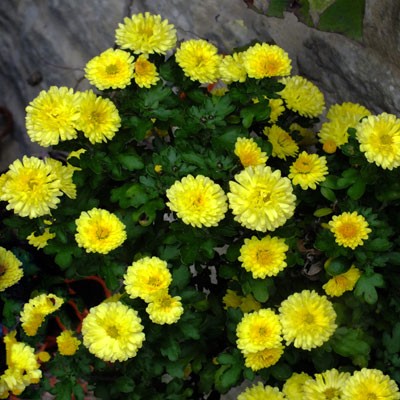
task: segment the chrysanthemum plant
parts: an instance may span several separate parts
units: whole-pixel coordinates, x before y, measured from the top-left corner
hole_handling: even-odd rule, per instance
[[[348,102],[325,108],[324,97],[315,85],[301,76],[291,76],[291,61],[284,50],[273,44],[256,43],[227,55],[220,54],[216,46],[202,38],[177,42],[175,28],[161,17],[145,13],[126,18],[116,30],[116,45],[86,63],[85,74],[93,89],[82,92],[59,86],[42,91],[27,107],[26,123],[28,136],[49,151],[44,159],[33,156],[14,161],[0,177],[1,222],[0,281],[4,350],[0,380],[0,398],[21,394],[24,398],[39,399],[47,391],[59,399],[83,399],[88,392],[102,399],[214,399],[246,380],[249,386],[238,399],[333,399],[400,398],[396,382],[400,381],[399,264],[399,211],[400,119],[388,113],[374,115],[362,105]]]

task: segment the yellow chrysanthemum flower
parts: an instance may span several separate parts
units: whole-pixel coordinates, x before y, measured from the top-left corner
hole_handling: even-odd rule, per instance
[[[349,127],[354,127],[363,117],[371,115],[371,112],[365,107],[357,103],[347,102],[339,104],[333,104],[329,109],[326,116],[329,120],[338,120],[347,123]]]
[[[265,43],[258,43],[246,50],[243,57],[243,63],[248,75],[250,78],[261,79],[268,77],[285,76],[289,75],[291,71],[291,62],[288,53],[278,46]]]
[[[44,161],[47,166],[48,164],[51,168],[53,173],[56,175],[60,182],[60,190],[68,197],[72,199],[76,199],[76,186],[73,180],[73,175],[76,168],[68,164],[64,166],[62,162],[52,158],[47,157]]]
[[[331,302],[324,296],[319,295],[314,291],[304,290],[301,292],[292,294],[285,300],[281,304],[279,309],[283,335],[288,345],[294,342],[294,347],[309,350],[320,346],[329,339],[336,329],[337,325],[335,324],[336,314]]]
[[[293,373],[289,380],[288,378],[282,388],[282,391],[285,396],[287,400],[304,400],[304,384],[312,377],[302,371],[301,373]]]
[[[328,171],[326,157],[324,156],[319,156],[316,154],[308,154],[307,152],[303,151],[297,158],[293,164],[291,165],[289,170],[290,172],[288,176],[292,181],[292,185],[299,185],[303,190],[307,190],[309,188],[315,190],[318,184],[325,181]]]
[[[285,108],[282,99],[269,99],[269,105],[271,109],[269,120],[272,123],[276,123],[281,114],[285,111]]]
[[[320,130],[317,135],[318,135],[320,143],[322,143],[324,151],[328,153],[332,153],[337,150],[335,148],[340,148],[343,144],[347,143],[349,135],[347,132],[348,126],[347,124],[337,120],[329,121],[323,123]],[[329,150],[334,148],[334,150]]]
[[[181,297],[177,296],[173,297],[166,291],[162,291],[161,293],[158,293],[152,297],[152,301],[148,305],[146,309],[150,319],[153,323],[160,324],[172,324],[177,322],[180,318],[184,311],[181,301]]]
[[[219,65],[219,71],[220,79],[224,82],[228,84],[234,82],[245,82],[247,77],[247,73],[244,67],[243,63],[244,53],[240,52],[241,53],[235,53],[231,55],[227,55],[223,57]]]
[[[258,383],[248,388],[243,392],[238,395],[237,400],[285,400],[284,395],[280,392],[278,388],[269,386],[264,386],[260,381]]]
[[[264,128],[263,132],[267,137],[272,146],[272,156],[280,158],[286,160],[286,157],[292,157],[296,155],[299,151],[299,147],[290,135],[290,134],[277,125],[272,125],[274,126]]]
[[[149,88],[157,83],[160,79],[155,64],[149,61],[148,60],[146,55],[140,55],[134,63],[134,79],[136,84],[141,88]]]
[[[52,313],[60,308],[64,301],[63,299],[53,294],[41,294],[29,300],[29,302],[25,304],[21,313],[21,318],[20,319],[22,323],[21,325],[25,333],[29,336],[34,336],[37,332],[37,331],[44,321],[46,316]]]
[[[224,304],[224,309],[226,309],[230,307],[233,308],[239,308],[241,304],[242,300],[242,297],[237,294],[238,293],[230,289],[227,289],[227,291],[222,300]]]
[[[343,389],[347,381],[351,374],[347,372],[340,372],[336,369],[332,369],[315,375],[314,379],[310,379],[305,382],[303,390],[304,395],[303,400],[338,400],[342,399]]]
[[[23,269],[21,268],[22,262],[10,251],[0,246],[0,292],[1,292],[14,285],[23,277],[24,273]]]
[[[257,352],[249,353],[244,353],[245,362],[245,366],[252,369],[253,371],[257,371],[261,369],[270,367],[270,366],[274,365],[278,362],[282,355],[285,347],[281,345],[276,347],[263,349]]]
[[[56,340],[59,352],[61,355],[68,356],[74,355],[78,349],[81,343],[81,341],[76,338],[71,330],[65,330],[58,336],[57,336]]]
[[[364,240],[367,240],[371,231],[365,218],[355,211],[353,212],[344,212],[339,215],[333,216],[331,221],[328,224],[331,231],[334,234],[336,243],[344,247],[349,247],[354,250],[358,246],[363,245]]]
[[[124,277],[124,281],[125,289],[131,298],[139,297],[148,302],[152,302],[156,295],[161,294],[167,290],[172,280],[172,276],[165,261],[157,257],[144,257],[132,263],[132,265],[128,267]]]
[[[361,121],[356,128],[356,136],[360,144],[360,149],[365,155],[369,163],[374,163],[382,168],[391,170],[400,166],[400,119],[394,115],[386,113],[375,116],[369,116]]]
[[[262,165],[264,165],[268,159],[265,152],[262,152],[261,148],[257,144],[254,139],[250,138],[238,137],[236,141],[234,150],[234,154],[239,157],[241,163],[243,167]]]
[[[299,76],[290,76],[292,77],[283,78],[279,81],[285,85],[285,87],[280,93],[281,97],[285,100],[286,107],[292,110],[303,116],[311,118],[320,116],[325,108],[325,102],[323,94],[314,84],[303,77]]]
[[[241,302],[239,306],[243,313],[249,313],[255,311],[257,311],[261,309],[261,305],[250,293],[245,296],[241,298]]]
[[[65,87],[57,87],[53,86],[47,91],[41,91],[37,97],[26,107],[26,125],[27,133],[31,140],[44,147],[48,147],[57,144],[61,141],[65,141],[77,138],[76,123],[79,117],[79,111],[78,102],[79,94],[74,93],[73,89]]]
[[[289,179],[281,176],[280,170],[273,171],[269,166],[257,166],[255,167],[249,167],[235,176],[235,181],[229,182],[231,192],[227,194],[229,201],[229,205],[234,215],[234,219],[247,228],[263,232],[272,231],[281,226],[294,214],[296,197],[293,193],[293,189]]]
[[[198,81],[201,83],[212,83],[217,81],[219,77],[219,66],[221,62],[221,56],[217,54],[219,50],[212,44],[203,39],[192,39],[183,42],[176,52],[175,57],[178,64],[182,69],[185,75],[193,81]]]
[[[32,384],[38,383],[42,375],[39,364],[35,355],[33,348],[22,342],[19,342],[15,339],[16,331],[12,331],[4,337],[4,341],[6,349],[6,359],[7,367],[0,377],[0,398],[8,398],[9,394],[19,395],[24,391],[26,387]]]
[[[130,84],[134,73],[133,64],[134,58],[129,52],[118,49],[114,49],[110,48],[90,60],[85,67],[85,76],[92,85],[101,90],[110,89],[122,89]]]
[[[117,108],[111,100],[97,96],[91,89],[82,93],[79,98],[80,113],[80,117],[76,125],[78,130],[82,131],[85,137],[93,144],[107,141],[113,138],[121,125],[121,120]]]
[[[47,246],[49,240],[53,239],[56,235],[53,233],[51,233],[49,228],[45,228],[43,232],[41,234],[37,235],[36,236],[36,232],[32,232],[27,238],[29,244],[37,248],[37,249],[41,249]]]
[[[14,210],[14,213],[22,217],[34,218],[50,214],[52,209],[55,209],[60,201],[59,197],[63,194],[61,190],[61,182],[59,177],[49,164],[38,158],[24,156],[22,160],[16,160],[9,166],[9,170],[3,175],[2,183],[4,184],[0,187],[0,200],[8,201],[7,210]]]
[[[90,309],[88,314],[83,320],[82,325],[83,345],[87,347],[90,353],[103,360],[111,362],[120,361],[124,361],[136,356],[137,352],[142,346],[145,337],[138,313],[121,302],[108,302],[102,303]]]
[[[335,276],[330,279],[327,283],[323,285],[323,289],[324,289],[327,295],[332,296],[337,296],[335,297],[341,296],[344,292],[353,290],[356,284],[362,273],[359,269],[352,265],[350,269],[344,273]]]
[[[280,347],[282,338],[281,333],[282,327],[278,315],[271,309],[261,309],[251,313],[246,313],[238,324],[236,329],[237,341],[237,347],[245,354],[250,352],[253,353],[269,348]]]
[[[79,247],[83,247],[87,253],[95,252],[96,253],[106,254],[120,246],[127,238],[125,226],[118,218],[117,216],[104,209],[93,208],[93,209],[81,213],[79,217],[75,222],[77,227],[77,233],[74,235]]]
[[[382,399],[389,400],[399,400],[400,396],[399,389],[395,381],[391,379],[380,370],[363,368],[361,371],[355,371],[352,376],[348,378],[343,388],[342,400],[359,400],[374,399],[378,400]]]
[[[199,174],[195,177],[188,175],[180,181],[176,181],[165,193],[169,201],[165,204],[173,211],[176,212],[178,217],[186,224],[200,228],[203,226],[207,227],[216,226],[224,217],[227,210],[227,198],[221,187],[209,178]]]
[[[253,278],[259,278],[263,279],[268,276],[275,276],[287,266],[286,261],[286,253],[289,248],[285,243],[285,240],[277,237],[271,237],[269,235],[261,239],[254,236],[250,239],[246,238],[240,249],[240,255],[238,260],[242,262],[242,267],[247,271],[252,273]]]
[[[151,54],[156,53],[161,54],[165,54],[170,50],[174,48],[177,40],[176,31],[173,25],[168,23],[167,19],[162,20],[160,15],[153,15],[146,11],[144,14],[140,13],[131,16],[131,18],[125,17],[123,23],[120,23],[115,33],[116,38],[116,42],[121,48],[131,50],[136,54],[144,53],[145,54]]]
[[[51,356],[48,352],[44,351],[39,351],[41,352],[36,353],[36,357],[38,361],[42,362],[46,362],[50,361],[51,357]]]

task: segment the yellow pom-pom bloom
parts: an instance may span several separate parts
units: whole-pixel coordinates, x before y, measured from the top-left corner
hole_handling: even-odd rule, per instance
[[[113,138],[121,125],[121,120],[117,108],[111,100],[98,96],[97,97],[93,91],[89,90],[80,94],[79,100],[80,112],[80,117],[76,125],[79,130],[83,132],[84,136],[93,144],[107,141]]]
[[[74,235],[79,247],[83,247],[87,253],[95,252],[96,253],[106,254],[120,246],[126,239],[126,234],[125,225],[119,220],[117,216],[104,209],[94,208],[86,212],[82,212],[79,217],[75,222],[77,227],[77,233]]]
[[[75,354],[79,347],[81,343],[81,341],[76,338],[71,330],[65,330],[58,336],[57,336],[56,340],[58,348],[59,353],[62,355],[67,356],[71,356]]]
[[[29,336],[34,336],[37,332],[37,331],[44,321],[46,316],[52,313],[60,308],[64,301],[63,299],[53,294],[41,294],[29,300],[29,302],[25,304],[21,313],[21,317],[22,327],[25,333]]]
[[[284,84],[285,88],[280,93],[281,97],[285,100],[286,107],[294,111],[303,116],[311,118],[320,116],[325,108],[325,101],[322,92],[311,82],[300,76],[292,76],[290,77],[283,78],[279,81]]]
[[[255,371],[275,365],[279,360],[283,354],[284,346],[280,345],[281,346],[271,348],[267,348],[253,353],[244,353],[245,362],[245,366]]]
[[[219,65],[219,71],[220,79],[224,82],[228,84],[234,82],[245,82],[247,77],[247,73],[244,67],[243,63],[244,53],[235,53],[233,54],[224,56],[221,61]]]
[[[263,279],[268,276],[275,276],[287,266],[286,261],[286,253],[289,248],[285,243],[285,240],[277,237],[271,237],[269,235],[261,239],[254,236],[250,239],[244,239],[244,243],[240,249],[240,255],[238,260],[242,262],[242,267],[247,271],[252,273],[253,278],[259,278]]]
[[[114,49],[110,48],[90,60],[85,67],[85,76],[92,85],[101,90],[110,89],[122,89],[129,85],[133,77],[134,71],[133,64],[134,58],[129,52],[118,49]]]
[[[90,309],[88,314],[83,320],[82,325],[83,345],[87,347],[90,353],[103,360],[111,362],[120,361],[124,361],[136,356],[137,352],[142,346],[145,336],[138,313],[121,302],[118,301],[102,303]]]
[[[284,395],[280,392],[278,388],[269,386],[264,386],[260,381],[258,383],[248,388],[243,392],[238,395],[237,400],[285,400]]]
[[[22,262],[10,251],[0,246],[0,292],[1,292],[14,285],[23,277],[24,273],[23,269],[21,268]]]
[[[285,396],[287,400],[304,400],[304,385],[309,379],[313,379],[307,374],[303,372],[299,373],[293,373],[289,380],[288,378],[282,388],[282,391]]]
[[[165,261],[157,257],[145,257],[132,263],[132,265],[128,267],[124,277],[124,281],[125,289],[131,298],[141,297],[145,302],[151,302],[158,295],[166,291],[172,281],[172,276]]]
[[[291,71],[291,61],[287,53],[283,49],[276,45],[272,45],[265,43],[258,43],[246,50],[243,59],[243,63],[248,75],[250,78],[261,79],[268,77],[285,76],[289,75]]]
[[[131,16],[131,18],[125,17],[122,23],[119,24],[115,34],[116,38],[116,42],[121,48],[131,50],[136,54],[144,53],[145,54],[151,54],[156,53],[161,54],[165,54],[170,50],[174,48],[177,40],[176,31],[173,25],[168,23],[167,19],[162,20],[160,15],[153,15],[146,11],[144,14],[140,13]]]
[[[160,293],[158,293],[152,297],[152,301],[148,305],[146,309],[150,319],[153,323],[160,324],[172,324],[177,322],[180,318],[184,311],[182,306],[181,299],[179,296],[172,297],[167,291],[163,291]]]
[[[28,135],[32,141],[44,147],[48,147],[57,144],[61,141],[65,141],[77,138],[76,123],[79,117],[79,112],[78,101],[79,95],[70,88],[53,86],[47,91],[41,91],[37,97],[26,107],[26,127]]]
[[[276,123],[279,117],[285,110],[284,104],[282,99],[270,99],[269,101],[269,105],[271,109],[269,120],[272,123]]]
[[[380,370],[363,368],[361,371],[355,371],[352,376],[348,378],[343,388],[342,400],[364,400],[368,399],[385,400],[399,400],[400,396],[399,389],[395,381],[391,379]]]
[[[337,325],[335,323],[336,317],[336,313],[330,301],[324,296],[319,295],[314,291],[304,290],[301,292],[292,294],[285,300],[281,304],[279,309],[282,328],[284,338],[288,344],[294,343],[294,347],[309,350],[320,346],[330,338],[336,329]]]
[[[307,190],[309,188],[315,190],[318,184],[324,181],[328,172],[326,157],[324,156],[319,156],[316,154],[308,154],[307,152],[303,151],[291,166],[289,170],[290,172],[288,176],[292,181],[292,185],[299,185],[303,190]]]
[[[53,239],[56,235],[53,233],[51,233],[49,228],[45,228],[43,232],[40,234],[36,235],[36,232],[32,232],[27,238],[29,244],[37,248],[37,249],[41,249],[47,246],[49,240]]]
[[[365,155],[369,163],[374,163],[382,168],[391,170],[400,166],[400,119],[393,114],[383,113],[377,116],[369,116],[361,121],[356,128],[356,136],[360,144],[360,149]]]
[[[134,79],[136,84],[141,88],[149,88],[157,83],[160,79],[155,64],[149,61],[145,55],[140,55],[137,59],[134,64]]]
[[[345,212],[337,216],[333,216],[331,221],[328,224],[331,231],[334,234],[336,243],[344,247],[348,247],[354,250],[358,246],[363,245],[363,241],[368,239],[371,230],[365,218],[354,211],[353,213]]]
[[[34,218],[50,214],[52,209],[55,209],[60,201],[59,197],[62,195],[60,178],[55,172],[49,164],[38,158],[24,156],[22,160],[16,160],[9,166],[9,170],[2,176],[2,181],[3,185],[0,188],[0,200],[8,201],[7,210],[14,210],[14,213],[22,217]]]
[[[346,122],[349,127],[354,127],[363,117],[371,115],[371,112],[365,107],[357,103],[347,102],[339,104],[333,104],[329,109],[326,116],[329,120],[338,120],[342,122]]]
[[[332,369],[315,375],[314,379],[307,380],[304,384],[304,395],[303,400],[327,400],[342,399],[343,389],[347,381],[351,374],[347,372],[340,372],[336,369]]]
[[[238,324],[236,329],[237,341],[237,347],[245,354],[250,352],[253,353],[269,348],[280,347],[282,338],[281,333],[282,328],[277,314],[272,309],[261,309],[252,313],[246,313]]]
[[[234,154],[239,157],[241,163],[243,167],[262,165],[264,165],[268,159],[265,152],[262,152],[261,148],[257,144],[254,139],[250,138],[238,137],[235,144]]]
[[[269,166],[257,166],[255,167],[249,167],[235,176],[235,181],[229,182],[231,192],[227,194],[229,201],[229,205],[234,215],[234,219],[247,228],[263,232],[272,231],[281,226],[294,214],[296,197],[293,193],[293,189],[289,179],[281,176],[281,172],[278,170],[273,171]]]
[[[200,228],[203,226],[207,227],[216,226],[224,217],[227,210],[227,198],[221,187],[209,178],[199,174],[195,177],[188,175],[180,181],[177,181],[165,192],[169,202],[166,203],[171,210],[177,213],[177,215],[185,224]]]
[[[353,290],[357,282],[361,275],[361,271],[353,265],[352,265],[350,269],[344,273],[335,276],[330,279],[327,283],[322,286],[325,291],[328,296],[333,296],[340,297],[344,292]]]
[[[56,175],[60,182],[60,190],[71,199],[76,199],[76,186],[73,181],[73,174],[76,169],[72,166],[68,164],[63,166],[63,163],[55,159],[51,158],[45,158],[45,164],[51,166],[52,172]]]
[[[197,81],[201,83],[213,83],[217,81],[219,77],[219,66],[221,62],[221,56],[217,54],[219,50],[212,44],[203,39],[192,39],[183,42],[176,52],[175,57],[178,64],[182,69],[185,75],[193,81]]]
[[[272,156],[280,158],[286,160],[286,157],[291,157],[295,156],[298,152],[299,148],[297,144],[290,135],[290,134],[277,125],[272,125],[274,126],[264,128],[263,132],[267,137],[272,146]]]

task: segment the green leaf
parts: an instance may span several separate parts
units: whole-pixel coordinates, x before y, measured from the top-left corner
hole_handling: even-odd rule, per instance
[[[386,348],[389,353],[394,354],[399,353],[400,351],[400,322],[398,322],[394,325],[391,336],[388,332],[384,332],[383,335],[382,342]]]
[[[334,211],[330,208],[320,208],[322,209],[317,209],[313,214],[314,216],[319,218],[322,217],[329,215]]]
[[[354,200],[357,200],[361,198],[365,192],[366,188],[366,183],[360,178],[353,184],[348,188],[347,193],[350,198]]]
[[[163,345],[161,346],[160,351],[162,355],[167,357],[170,361],[177,361],[181,353],[181,349],[178,341],[174,338],[170,336],[167,336],[165,341]]]
[[[132,116],[127,119],[128,120],[123,121],[126,126],[134,129],[132,133],[134,138],[138,141],[142,141],[145,137],[147,132],[152,128],[153,124],[149,119],[146,119],[140,118],[136,116]]]
[[[267,15],[273,17],[283,18],[283,13],[287,8],[289,5],[289,0],[270,0],[267,12]]]
[[[366,249],[373,251],[381,252],[386,251],[390,249],[392,245],[390,241],[385,238],[376,238],[366,243]]]
[[[186,265],[181,265],[181,266],[173,270],[172,274],[172,278],[173,286],[175,286],[180,290],[187,286],[190,281],[191,275],[190,271]]]
[[[136,154],[132,153],[128,154],[123,153],[118,155],[117,154],[116,158],[121,165],[125,168],[130,171],[139,170],[144,168],[144,164],[141,158]]]
[[[272,375],[275,378],[281,381],[283,381],[287,379],[291,376],[293,372],[289,365],[285,363],[281,362],[278,363],[269,368]]]
[[[119,377],[114,381],[116,386],[120,392],[125,393],[132,393],[135,387],[133,379],[129,377],[125,376],[120,376],[122,377]]]
[[[262,303],[267,301],[269,297],[269,287],[268,280],[266,280],[254,279],[251,285],[252,287],[252,292],[256,300]]]
[[[226,365],[222,365],[217,371],[215,375],[215,385],[218,390],[222,393],[226,393],[229,389],[236,385],[240,379],[242,370],[240,365],[234,365],[230,366]]]
[[[320,193],[321,191],[322,196],[329,200],[333,202],[336,201],[336,196],[334,192],[330,189],[326,187],[321,186],[320,189]]]
[[[377,273],[367,274],[369,273],[364,273],[357,282],[354,290],[354,294],[359,297],[363,297],[365,301],[369,304],[375,304],[378,299],[378,294],[375,288],[381,288],[385,286],[385,283],[382,275]]]

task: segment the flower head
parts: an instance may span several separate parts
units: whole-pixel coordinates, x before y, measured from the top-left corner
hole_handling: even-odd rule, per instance
[[[161,291],[161,293],[158,293],[152,297],[152,301],[147,306],[146,310],[152,322],[158,324],[172,324],[177,322],[180,318],[184,311],[179,296],[172,297],[167,291]]]
[[[261,239],[254,236],[250,239],[244,239],[244,243],[241,248],[238,260],[242,262],[242,266],[246,271],[251,272],[254,278],[260,278],[264,279],[267,276],[275,276],[287,266],[286,261],[286,253],[289,248],[285,243],[285,240],[277,237],[271,237],[269,235]]]
[[[330,231],[334,234],[336,243],[344,247],[348,247],[354,250],[358,246],[363,245],[363,241],[368,239],[371,230],[365,218],[355,211],[353,212],[344,212],[339,215],[333,216],[331,221],[329,223]]]
[[[327,283],[323,285],[323,288],[328,296],[341,296],[344,292],[353,290],[357,282],[361,275],[361,271],[353,265],[352,265],[350,269],[344,273],[335,276],[330,279]]]
[[[300,76],[293,76],[284,78],[279,81],[284,84],[285,88],[280,93],[281,96],[285,101],[287,108],[292,110],[303,116],[311,118],[321,115],[325,107],[325,101],[322,92],[311,82]]]
[[[290,135],[290,134],[277,125],[273,125],[272,127],[265,127],[263,131],[267,137],[272,146],[272,156],[280,158],[286,160],[286,157],[293,157],[298,153],[299,147]]]
[[[24,304],[23,310],[21,312],[21,317],[22,327],[25,333],[29,336],[34,336],[37,332],[37,331],[44,321],[46,316],[52,313],[60,308],[64,301],[63,299],[53,294],[41,294],[29,300],[29,302]]]
[[[290,167],[290,172],[288,176],[292,181],[293,185],[300,185],[303,190],[310,188],[314,190],[316,189],[316,185],[324,181],[328,172],[326,157],[324,156],[319,156],[316,154],[308,154],[307,152],[303,151],[298,157],[295,161]]]
[[[160,295],[167,290],[172,280],[172,276],[165,261],[157,257],[144,257],[132,263],[132,265],[128,267],[124,277],[124,281],[125,289],[131,298],[139,297],[148,302],[152,302],[156,295]],[[170,304],[174,305],[177,303],[171,302]]]
[[[224,82],[228,84],[232,82],[245,82],[247,77],[247,73],[244,67],[243,63],[244,53],[240,52],[241,53],[235,53],[231,55],[227,55],[223,57],[219,65],[219,71],[220,79]]]
[[[193,81],[198,81],[201,83],[212,83],[217,81],[219,77],[219,66],[221,62],[221,56],[217,54],[219,50],[212,44],[203,39],[192,39],[183,42],[176,52],[175,57],[178,64],[182,69],[185,75],[189,77]]]
[[[285,300],[281,304],[279,310],[284,340],[289,344],[293,342],[295,347],[310,350],[320,346],[329,339],[336,329],[336,314],[331,303],[325,296],[318,295],[315,291],[304,290],[301,292],[292,294]]]
[[[168,199],[167,205],[171,210],[176,212],[178,217],[186,224],[199,228],[203,226],[209,227],[213,226],[217,226],[219,222],[223,219],[227,209],[227,198],[221,187],[209,178],[199,174],[195,177],[188,175],[180,181],[177,181],[165,192]]]
[[[85,76],[93,86],[101,90],[110,89],[122,89],[129,85],[133,77],[134,72],[133,65],[134,58],[129,52],[118,49],[114,49],[110,48],[90,60],[85,67]]]
[[[48,147],[57,144],[61,141],[65,141],[77,138],[76,123],[79,117],[79,110],[78,103],[79,95],[69,88],[52,86],[48,91],[41,91],[37,97],[26,106],[26,125],[27,133],[31,140],[44,147]]]
[[[21,268],[22,262],[10,251],[0,246],[0,292],[1,292],[14,285],[23,277],[24,273],[23,269]]]
[[[162,20],[160,15],[153,15],[148,12],[143,13],[133,14],[131,18],[125,17],[123,23],[120,23],[115,33],[116,43],[123,49],[127,49],[131,50],[136,54],[144,53],[145,54],[151,54],[155,53],[162,54],[166,54],[168,50],[173,49],[177,41],[176,31],[173,25],[168,23],[167,19]]]
[[[267,166],[258,166],[254,167],[249,167],[235,176],[235,181],[229,182],[231,192],[227,194],[229,201],[229,205],[235,217],[234,219],[247,228],[263,232],[272,231],[281,226],[292,216],[294,212],[296,199],[289,179],[282,177],[279,170],[273,171]]]
[[[276,45],[272,45],[265,43],[258,43],[245,50],[243,63],[248,75],[250,78],[261,79],[268,77],[285,76],[289,75],[291,71],[291,61],[287,53],[283,49]]]
[[[287,379],[282,389],[283,394],[286,396],[287,400],[304,400],[304,385],[309,379],[313,379],[307,374],[302,372],[300,373],[293,373],[291,377]]]
[[[80,110],[80,117],[77,123],[77,127],[92,144],[104,142],[113,138],[121,125],[121,120],[117,108],[111,100],[95,95],[94,91],[88,90],[88,91],[81,93],[79,100]]]
[[[79,347],[81,343],[81,341],[75,337],[73,332],[70,330],[65,330],[58,336],[57,336],[56,340],[58,348],[60,354],[64,356],[70,356],[75,354]]]
[[[336,369],[332,369],[315,375],[314,379],[308,379],[304,384],[303,390],[305,399],[320,400],[338,400],[342,399],[343,389],[347,381],[351,374],[347,372],[340,372]]]
[[[96,253],[106,254],[120,246],[126,239],[126,234],[125,225],[119,220],[117,216],[104,209],[93,208],[92,210],[82,212],[79,217],[75,222],[77,227],[77,233],[74,235],[79,247],[83,247],[87,253],[95,252]]]
[[[329,109],[326,116],[330,120],[337,120],[347,124],[349,128],[350,127],[355,127],[358,123],[363,117],[371,115],[371,113],[368,109],[358,103],[346,102],[339,104],[333,104]]]
[[[250,138],[238,137],[236,141],[235,146],[234,153],[238,156],[243,167],[253,166],[260,165],[264,165],[268,159],[265,152],[262,152],[261,148],[257,144],[254,139]]]
[[[385,375],[380,370],[363,368],[361,371],[355,371],[352,376],[348,378],[343,388],[342,400],[360,400],[373,399],[398,400],[400,399],[400,395],[398,387],[395,381],[391,380],[389,376]]]
[[[113,302],[104,302],[90,309],[88,314],[84,319],[82,325],[83,345],[87,347],[90,353],[103,360],[112,362],[119,361],[123,361],[136,356],[137,352],[142,346],[145,336],[143,332],[143,327],[137,312],[119,301]]]
[[[29,244],[37,248],[37,249],[41,249],[47,246],[49,240],[53,239],[56,235],[53,233],[51,233],[49,228],[45,228],[43,232],[36,236],[36,232],[32,232],[27,238]]]
[[[276,123],[281,114],[285,111],[285,106],[284,108],[283,100],[279,98],[280,99],[269,99],[269,105],[271,109],[269,120],[272,123]]]
[[[23,217],[34,218],[50,214],[52,209],[55,209],[60,201],[59,197],[63,194],[61,189],[61,181],[59,176],[49,164],[39,158],[24,156],[22,160],[16,160],[9,166],[9,170],[3,175],[3,184],[0,188],[0,200],[9,202],[6,208]]]
[[[278,315],[271,309],[261,309],[251,313],[246,313],[238,324],[236,329],[237,341],[237,346],[244,354],[257,352],[269,348],[280,347],[282,338],[281,335],[281,326]]]
[[[400,120],[395,115],[384,113],[377,116],[369,116],[362,120],[356,128],[356,136],[360,144],[360,150],[365,153],[365,156],[370,163],[374,163],[382,168],[391,170],[400,166]]]
[[[146,58],[148,57],[144,55],[140,55],[136,60],[134,64],[134,79],[136,84],[141,88],[149,88],[154,85],[158,82],[160,78],[155,65]]]
[[[253,371],[257,371],[264,368],[267,368],[277,363],[283,354],[284,346],[280,345],[272,348],[266,348],[266,349],[251,353],[244,353],[245,362],[245,366],[252,369]]]
[[[243,392],[238,395],[237,400],[285,400],[284,395],[280,392],[278,388],[269,386],[265,386],[260,382],[248,388]]]

